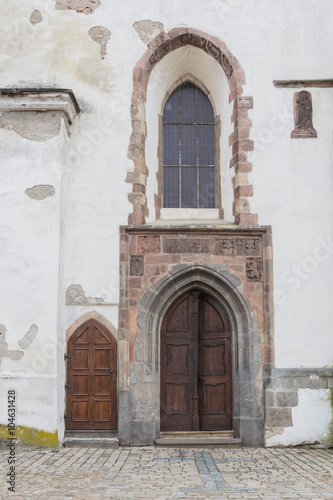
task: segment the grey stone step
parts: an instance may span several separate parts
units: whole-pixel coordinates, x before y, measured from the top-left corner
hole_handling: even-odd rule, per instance
[[[232,432],[227,431],[225,432],[205,432],[171,433],[161,433],[161,437],[155,440],[155,445],[159,447],[228,447],[237,448],[241,447],[241,440],[233,437]]]
[[[119,443],[118,439],[114,438],[108,439],[92,439],[86,438],[88,439],[78,438],[65,438],[63,443],[65,447],[71,447],[94,448],[119,448]]]
[[[72,447],[95,448],[119,448],[119,441],[116,432],[104,431],[67,431],[63,443],[65,447]]]

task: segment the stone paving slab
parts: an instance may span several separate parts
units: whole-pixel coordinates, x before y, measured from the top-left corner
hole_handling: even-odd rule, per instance
[[[238,449],[210,448],[190,449],[160,448],[150,447],[109,449],[87,448],[63,448],[58,450],[35,448],[24,448],[16,447],[16,485],[15,492],[8,491],[7,476],[9,469],[7,450],[0,449],[0,498],[4,500],[15,499],[61,500],[118,499],[156,499],[160,500],[179,499],[287,499],[322,499],[333,500],[333,449],[291,448],[269,448],[265,449],[243,448]]]

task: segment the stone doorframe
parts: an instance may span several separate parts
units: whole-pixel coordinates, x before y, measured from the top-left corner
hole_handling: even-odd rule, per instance
[[[248,184],[247,173],[252,171],[252,165],[247,158],[247,152],[254,149],[253,141],[249,139],[252,122],[248,117],[248,110],[253,108],[253,98],[242,96],[245,82],[245,75],[238,61],[230,52],[224,42],[213,36],[192,28],[176,28],[166,33],[162,32],[148,44],[148,48],[133,70],[133,89],[131,107],[132,132],[128,152],[128,158],[134,161],[134,170],[127,173],[126,182],[132,183],[132,192],[128,194],[129,201],[133,204],[133,212],[129,215],[128,223],[138,225],[144,224],[148,215],[148,210],[146,194],[146,186],[148,174],[145,158],[145,145],[147,130],[145,111],[146,94],[150,75],[154,67],[164,57],[171,52],[183,46],[190,45],[201,49],[215,59],[216,63],[221,66],[228,80],[230,90],[229,101],[234,103],[233,113],[230,120],[234,123],[234,130],[229,138],[229,145],[232,149],[232,157],[230,161],[230,168],[234,167],[233,187],[234,191],[233,213],[236,224],[246,226],[258,224],[258,215],[251,213],[248,198],[253,195],[253,187]]]
[[[235,437],[240,437],[245,446],[262,446],[264,437],[264,416],[263,387],[260,332],[257,327],[255,317],[248,301],[242,294],[242,281],[228,270],[228,264],[205,264],[199,265],[177,264],[169,273],[158,280],[139,299],[137,320],[138,330],[134,346],[134,357],[130,367],[130,384],[127,390],[119,390],[119,437],[122,444],[140,445],[153,444],[160,434],[160,327],[168,307],[184,293],[192,289],[199,289],[209,294],[225,308],[229,317],[232,331],[233,427]]]

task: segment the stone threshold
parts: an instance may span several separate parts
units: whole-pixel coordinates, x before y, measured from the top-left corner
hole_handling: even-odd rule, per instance
[[[64,441],[63,443],[64,447],[71,447],[94,448],[119,448],[119,443],[118,436],[116,431],[66,431]]]
[[[155,440],[155,445],[159,447],[213,447],[237,448],[241,447],[241,439],[233,437],[233,431],[199,431],[193,432],[161,432],[161,437]]]

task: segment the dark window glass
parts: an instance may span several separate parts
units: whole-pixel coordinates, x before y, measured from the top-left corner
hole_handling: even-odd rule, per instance
[[[174,123],[178,123],[179,121],[179,94],[180,93],[176,92],[172,94],[164,108],[163,121],[165,122]]]
[[[179,87],[169,98],[165,106],[163,114],[163,207],[168,208],[215,208],[215,137],[214,114],[213,109],[207,97],[201,90],[190,82]]]
[[[179,125],[164,125],[163,130],[163,161],[164,165],[179,165]]]
[[[215,208],[215,167],[200,167],[199,170],[199,208]]]
[[[181,167],[181,204],[182,208],[197,208],[197,167]]]
[[[190,84],[186,84],[181,88],[180,95],[181,119],[181,123],[196,123],[196,87]]]
[[[164,179],[163,188],[163,192],[164,208],[179,208],[180,199],[179,194],[179,186],[180,182],[179,169],[178,167],[163,167],[163,181]]]
[[[198,93],[198,123],[214,123],[214,118],[213,109],[209,101],[205,95],[204,94],[204,93],[199,90]]]
[[[215,159],[215,144],[214,129],[214,125],[203,125],[198,127],[199,157],[199,165],[214,165]]]
[[[197,129],[196,125],[181,125],[181,165],[197,165]]]

